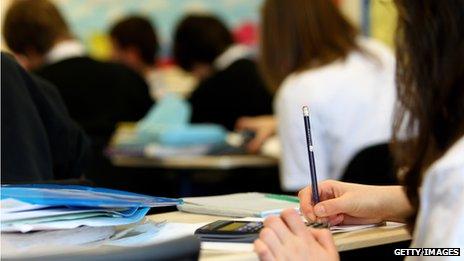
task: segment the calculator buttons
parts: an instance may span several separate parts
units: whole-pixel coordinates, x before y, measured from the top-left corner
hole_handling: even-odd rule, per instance
[[[243,232],[251,233],[255,233],[259,232],[259,231],[263,226],[263,224],[259,222],[260,223],[250,223],[246,225],[239,229],[238,230],[238,231]]]

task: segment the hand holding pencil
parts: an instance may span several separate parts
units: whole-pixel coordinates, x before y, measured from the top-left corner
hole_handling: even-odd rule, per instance
[[[312,205],[318,204],[320,200],[319,196],[318,183],[317,178],[315,161],[314,154],[313,144],[311,132],[309,109],[307,106],[303,106],[302,111],[303,109],[303,114],[305,130],[307,147],[309,167],[310,172],[311,188],[312,193],[311,194],[311,201]],[[326,228],[329,224],[326,222],[318,222],[321,221],[317,219],[313,219],[313,223],[308,224],[315,228]]]
[[[301,190],[298,195],[300,202],[300,210],[309,222],[322,219],[327,219],[330,225],[341,225],[372,224],[387,221],[404,222],[412,210],[401,186],[377,186],[357,184],[331,180],[327,180],[319,183],[319,187],[320,202],[317,204],[312,204],[312,188],[309,186]]]
[[[377,223],[388,219],[388,215],[382,212],[384,209],[369,205],[369,199],[374,198],[376,195],[381,197],[376,202],[385,202],[385,207],[389,203],[381,199],[388,198],[388,194],[403,193],[396,188],[382,189],[385,190],[393,190],[378,194],[380,187],[346,183],[335,181],[326,181],[320,184],[320,189],[318,186],[316,167],[310,121],[310,112],[308,106],[302,107],[305,129],[310,177],[311,185],[300,191],[299,195],[300,201],[300,208],[303,213],[309,220],[315,222],[311,224],[314,227],[326,227],[327,225],[348,224],[366,224]],[[322,219],[325,223],[319,223]]]

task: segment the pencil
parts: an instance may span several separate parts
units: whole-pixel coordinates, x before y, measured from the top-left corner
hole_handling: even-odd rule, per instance
[[[303,106],[303,112],[306,136],[306,141],[307,145],[308,155],[310,171],[311,184],[312,192],[312,201],[313,205],[315,205],[320,202],[320,198],[319,197],[317,179],[315,162],[313,148],[313,144],[311,134],[310,120],[309,113],[309,109],[307,106]]]

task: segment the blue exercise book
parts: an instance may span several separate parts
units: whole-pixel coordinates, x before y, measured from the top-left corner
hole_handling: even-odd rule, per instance
[[[11,198],[32,204],[52,206],[81,207],[98,208],[96,207],[107,208],[144,208],[170,206],[174,206],[182,203],[182,199],[174,199],[170,198],[149,196],[130,192],[110,189],[71,185],[41,184],[31,184],[27,185],[1,185],[1,199]]]

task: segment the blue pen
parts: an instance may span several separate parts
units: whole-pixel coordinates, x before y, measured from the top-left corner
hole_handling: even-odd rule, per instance
[[[312,195],[312,203],[315,205],[320,202],[320,198],[319,197],[317,180],[315,163],[311,133],[310,121],[309,114],[309,109],[307,106],[303,106],[303,112],[305,128],[306,136],[306,140],[309,160],[310,174],[311,179]]]

